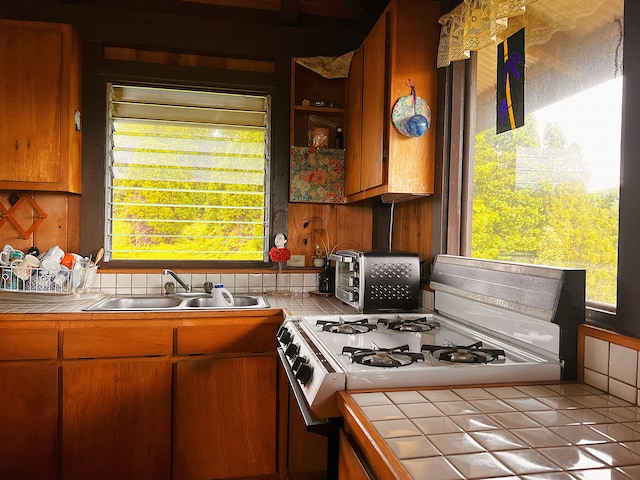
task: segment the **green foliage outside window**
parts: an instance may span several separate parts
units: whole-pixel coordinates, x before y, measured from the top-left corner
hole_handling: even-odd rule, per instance
[[[263,260],[265,231],[265,145],[264,128],[204,126],[120,120],[114,123],[113,145],[111,229],[112,258],[118,260],[164,260],[168,259],[193,260]]]
[[[586,296],[588,300],[614,305],[616,301],[616,289],[619,192],[617,188],[594,192],[587,191],[579,146],[568,144],[558,124],[549,124],[541,142],[537,133],[535,117],[530,114],[522,128],[496,136],[494,129],[477,134],[475,140],[472,229],[472,253],[474,257],[534,264],[586,269],[587,273]],[[530,159],[525,165],[519,157],[522,151],[534,152],[552,149],[558,169],[551,175],[548,168],[536,168],[536,163]]]

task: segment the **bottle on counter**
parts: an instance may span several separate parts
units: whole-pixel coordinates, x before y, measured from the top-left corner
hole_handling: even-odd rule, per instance
[[[338,127],[336,132],[335,141],[335,149],[339,149],[343,148],[343,135],[342,128]]]

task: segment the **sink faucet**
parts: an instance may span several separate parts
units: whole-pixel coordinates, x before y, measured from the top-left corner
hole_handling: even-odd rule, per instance
[[[176,273],[171,270],[167,269],[166,269],[164,270],[163,271],[163,275],[169,275],[175,279],[184,289],[187,292],[191,292],[191,285],[187,284],[181,279],[179,277]],[[165,287],[166,289],[166,284]]]

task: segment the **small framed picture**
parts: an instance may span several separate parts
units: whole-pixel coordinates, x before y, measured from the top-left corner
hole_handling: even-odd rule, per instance
[[[329,143],[329,128],[321,127],[313,127],[312,136],[312,147],[328,147]]]

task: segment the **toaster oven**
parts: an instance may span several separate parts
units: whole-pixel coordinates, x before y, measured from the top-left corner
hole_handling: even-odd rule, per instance
[[[420,301],[420,262],[417,254],[404,252],[344,250],[340,250],[331,255],[330,259],[335,261],[335,297],[362,312],[405,312],[418,309]]]

